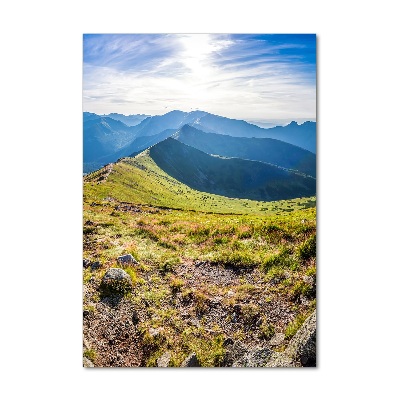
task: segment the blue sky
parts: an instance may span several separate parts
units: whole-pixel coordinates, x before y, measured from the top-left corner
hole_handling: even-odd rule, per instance
[[[198,109],[228,117],[256,121],[282,122],[316,120],[316,36],[311,34],[266,35],[222,34],[149,34],[93,35],[83,36],[83,110],[101,114],[115,112],[126,114],[161,114],[176,109],[187,111]]]

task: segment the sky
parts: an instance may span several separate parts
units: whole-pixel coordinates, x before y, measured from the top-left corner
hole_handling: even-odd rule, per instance
[[[294,120],[300,123],[309,120],[316,121],[316,36],[312,34],[263,35],[225,34],[84,34],[83,39],[83,110],[100,114],[115,112],[127,115],[132,114],[160,115],[173,110],[192,111],[198,109],[222,116],[273,125]]]

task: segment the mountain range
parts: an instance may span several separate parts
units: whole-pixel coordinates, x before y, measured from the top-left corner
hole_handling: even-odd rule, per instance
[[[83,136],[84,150],[83,155],[84,173],[90,172],[106,164],[140,151],[163,140],[177,132],[181,128],[186,125],[196,128],[197,132],[215,134],[241,138],[273,138],[316,154],[316,122],[306,122],[300,125],[294,122],[284,127],[276,127],[267,129],[259,127],[242,120],[236,120],[218,116],[202,111],[185,112],[179,111],[172,111],[163,115],[149,117],[139,114],[128,116],[129,122],[118,114],[99,115],[87,112],[83,112]],[[131,125],[135,119],[143,118],[139,124]],[[297,161],[285,163],[286,167],[291,168],[290,163],[295,165]]]

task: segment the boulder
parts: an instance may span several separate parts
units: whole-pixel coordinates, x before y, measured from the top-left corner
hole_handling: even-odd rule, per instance
[[[281,353],[274,353],[265,365],[267,367],[316,367],[316,311],[314,311],[306,320],[290,341],[285,351]]]
[[[132,282],[131,278],[123,269],[117,268],[110,268],[106,273],[103,278],[101,284],[101,289],[104,294],[123,294],[132,290]]]
[[[138,264],[138,263],[134,257],[130,254],[125,254],[127,255],[123,255],[117,258],[117,262],[122,265],[129,265]]]
[[[200,367],[200,364],[195,353],[192,353],[182,362],[181,367]]]

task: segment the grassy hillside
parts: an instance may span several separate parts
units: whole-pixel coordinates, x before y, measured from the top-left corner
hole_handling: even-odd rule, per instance
[[[87,175],[84,179],[84,196],[87,201],[101,202],[106,198],[114,198],[120,201],[179,209],[221,213],[233,213],[244,214],[251,213],[260,214],[291,211],[315,206],[315,197],[294,199],[277,202],[254,201],[245,199],[235,199],[198,191],[193,189],[173,178],[158,167],[149,154],[149,149],[133,158],[126,158],[115,164],[109,166]]]

